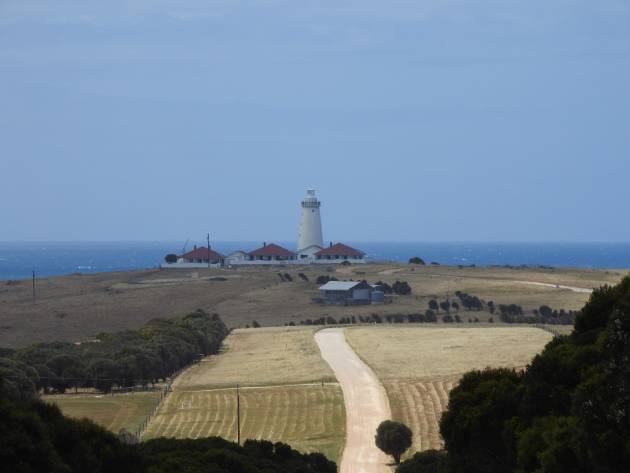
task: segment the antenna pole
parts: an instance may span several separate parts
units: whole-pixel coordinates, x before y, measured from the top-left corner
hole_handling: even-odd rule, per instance
[[[236,387],[236,391],[237,409],[237,444],[239,445],[241,444],[240,437],[240,399],[239,390],[239,386],[237,383]]]

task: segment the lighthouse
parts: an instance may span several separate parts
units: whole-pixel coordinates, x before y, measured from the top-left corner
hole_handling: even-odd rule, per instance
[[[308,189],[305,197],[301,203],[301,216],[298,240],[298,252],[302,250],[315,245],[323,249],[323,241],[320,211],[321,202],[318,201],[314,189]]]

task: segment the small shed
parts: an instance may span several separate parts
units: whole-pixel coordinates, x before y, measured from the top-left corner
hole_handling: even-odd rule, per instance
[[[372,287],[366,281],[330,281],[319,288],[321,302],[325,302],[335,304],[350,305],[371,304]]]

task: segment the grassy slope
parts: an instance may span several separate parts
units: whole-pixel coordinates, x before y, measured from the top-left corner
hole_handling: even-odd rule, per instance
[[[30,281],[8,284],[0,280],[0,346],[21,346],[37,341],[78,340],[90,337],[100,331],[113,331],[139,327],[152,318],[177,316],[199,308],[218,313],[230,327],[242,326],[256,320],[267,326],[330,315],[338,319],[342,316],[424,311],[430,298],[461,290],[498,303],[517,303],[530,310],[544,303],[555,308],[579,309],[589,295],[546,287],[524,285],[515,281],[534,281],[588,288],[619,281],[624,271],[508,269],[498,268],[412,267],[408,265],[371,265],[329,268],[322,267],[290,268],[254,268],[238,270],[153,270],[56,277],[37,280],[38,302],[32,305]],[[315,278],[324,273],[342,279],[367,279],[373,282],[379,279],[391,283],[398,279],[407,280],[413,288],[413,296],[396,298],[395,303],[383,306],[349,307],[321,307],[310,302],[317,289]],[[282,283],[278,277],[278,271],[293,274],[293,283]],[[311,282],[304,282],[297,275],[298,271],[307,274]],[[483,320],[490,315],[485,313],[472,313]],[[208,280],[217,276],[223,277],[226,281]]]

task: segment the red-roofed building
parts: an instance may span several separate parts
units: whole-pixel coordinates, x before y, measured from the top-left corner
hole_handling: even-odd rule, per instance
[[[219,264],[223,261],[224,257],[223,255],[213,250],[206,247],[196,247],[191,251],[186,253],[178,257],[178,263],[187,263],[210,264]]]
[[[355,262],[364,262],[365,253],[342,243],[336,243],[315,253],[314,255],[317,260],[349,260]]]
[[[263,246],[248,253],[249,261],[258,261],[281,262],[292,261],[297,259],[297,255],[287,249],[273,243],[269,244],[264,243]]]

